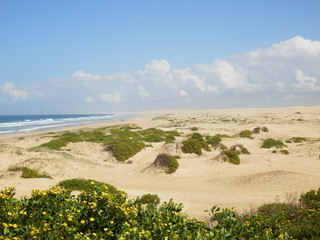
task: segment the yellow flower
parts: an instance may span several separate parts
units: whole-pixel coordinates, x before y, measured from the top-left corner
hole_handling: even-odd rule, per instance
[[[83,224],[85,223],[85,220],[81,220],[80,223]]]
[[[94,218],[90,218],[90,221],[94,221],[95,219]]]
[[[45,211],[41,213],[44,215],[46,215],[48,213]]]

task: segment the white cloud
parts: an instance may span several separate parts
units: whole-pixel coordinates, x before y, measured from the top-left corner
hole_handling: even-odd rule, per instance
[[[295,72],[296,79],[298,83],[294,83],[291,85],[295,88],[302,90],[316,91],[320,91],[320,84],[316,84],[318,83],[318,80],[314,77],[308,76],[304,74],[302,70],[298,69]]]
[[[138,85],[138,95],[142,98],[144,99],[149,97],[150,95],[150,94],[145,88],[143,85]]]
[[[119,91],[117,91],[113,93],[103,93],[98,96],[100,96],[100,100],[107,103],[119,103],[123,101],[121,94]]]
[[[151,63],[147,64],[146,67],[145,71],[148,72],[161,72],[166,73],[170,71],[170,65],[168,61],[164,60],[152,60]]]
[[[16,89],[15,85],[13,83],[9,82],[5,82],[2,87],[3,91],[12,97],[14,101],[16,101],[20,99],[25,99],[27,98],[29,94],[28,92]]]
[[[88,96],[85,98],[85,102],[88,103],[95,103],[95,99],[92,97]]]
[[[183,90],[179,90],[179,95],[183,97],[187,97],[188,95],[188,93],[187,92]]]
[[[224,87],[229,88],[235,88],[243,86],[244,84],[240,79],[239,73],[237,73],[232,65],[226,61],[220,60],[215,61],[213,65],[214,71],[217,75],[219,80],[222,82]]]
[[[83,70],[80,70],[76,71],[73,75],[73,77],[77,77],[83,79],[91,81],[95,81],[101,78],[101,76],[99,75],[94,75],[87,73],[86,74]],[[88,81],[87,83],[89,83]]]

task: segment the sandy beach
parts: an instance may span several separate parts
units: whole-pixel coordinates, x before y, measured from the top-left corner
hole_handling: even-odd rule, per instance
[[[320,187],[320,105],[310,107],[302,107],[247,109],[191,110],[167,110],[143,112],[131,119],[74,127],[57,131],[88,129],[124,124],[136,124],[144,129],[153,127],[167,131],[174,130],[182,134],[172,144],[158,143],[152,143],[152,147],[147,147],[130,159],[130,164],[117,162],[109,152],[105,151],[102,144],[85,142],[71,143],[61,151],[47,150],[35,150],[35,147],[51,140],[53,135],[42,133],[34,133],[22,135],[0,135],[0,189],[11,186],[16,187],[16,197],[31,194],[31,189],[47,189],[64,179],[77,178],[93,179],[111,184],[118,188],[127,192],[131,199],[147,193],[157,194],[163,202],[172,199],[185,205],[184,212],[192,216],[202,217],[207,214],[203,212],[215,205],[226,207],[233,207],[238,211],[248,211],[265,203],[281,201],[291,201],[303,192]],[[222,139],[222,143],[229,148],[234,145],[241,144],[250,151],[250,155],[240,155],[241,162],[239,166],[215,160],[221,150],[204,151],[202,156],[183,153],[181,149],[181,143],[192,132],[191,127],[197,127],[200,134],[207,135],[225,134],[232,137]],[[175,173],[171,174],[141,171],[152,164],[159,153],[167,153],[180,156],[179,167]],[[18,172],[9,171],[14,166],[26,166],[49,174],[53,178],[22,179]],[[286,144],[289,154],[283,154],[277,149],[269,149],[261,148],[263,139],[272,138],[280,140]],[[269,131],[252,134],[252,138],[243,138],[238,135],[243,130],[252,130],[257,127],[267,127]],[[301,142],[289,142],[293,137],[302,137],[306,139]]]

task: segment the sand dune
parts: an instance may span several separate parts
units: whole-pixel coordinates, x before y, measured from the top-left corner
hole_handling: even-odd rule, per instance
[[[127,191],[130,198],[147,193],[156,193],[163,201],[172,198],[176,201],[184,203],[186,213],[201,217],[205,215],[204,210],[209,209],[214,205],[219,205],[225,207],[234,207],[239,210],[258,206],[266,202],[285,200],[288,194],[296,194],[320,187],[320,162],[319,158],[320,150],[320,106],[312,107],[298,107],[271,109],[254,109],[167,111],[157,111],[141,113],[139,117],[121,122],[116,122],[85,126],[89,128],[132,123],[144,128],[156,127],[165,130],[176,130],[183,135],[177,138],[175,143],[167,144],[163,142],[152,144],[134,156],[126,163],[118,163],[110,153],[106,152],[102,144],[81,142],[77,143],[71,143],[61,151],[37,149],[37,146],[52,139],[52,135],[44,133],[23,135],[0,136],[0,189],[9,186],[16,186],[18,196],[29,194],[33,188],[46,189],[64,179],[73,178],[88,178],[110,183],[123,190]],[[222,143],[228,147],[240,143],[250,151],[251,155],[240,155],[241,161],[240,166],[214,160],[220,154],[220,150],[214,148],[211,152],[204,151],[203,155],[181,153],[181,142],[192,132],[190,127],[197,127],[199,133],[208,135],[223,134],[233,136],[229,138],[223,138]],[[173,155],[180,155],[179,168],[174,174],[169,175],[162,172],[142,170],[151,165],[159,153],[167,153]],[[261,148],[264,139],[269,138],[278,139],[285,142],[295,137],[304,137],[307,141],[286,143],[289,155],[281,154],[279,149],[265,149]],[[19,172],[10,172],[10,167],[27,166],[49,174],[54,179],[21,179]],[[268,128],[269,132],[262,132],[253,135],[252,139],[238,137],[239,133],[243,130],[264,126]]]

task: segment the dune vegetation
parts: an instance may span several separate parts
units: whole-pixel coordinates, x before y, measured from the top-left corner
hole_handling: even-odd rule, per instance
[[[0,239],[135,239],[248,239],[320,239],[319,223],[320,219],[320,190],[313,190],[301,195],[299,203],[275,203],[262,205],[256,212],[248,214],[239,214],[231,209],[221,209],[215,205],[209,212],[210,218],[207,223],[187,216],[182,213],[183,205],[170,200],[159,205],[160,200],[156,195],[148,194],[134,200],[128,200],[125,192],[121,191],[110,185],[95,181],[80,179],[72,179],[44,191],[33,190],[32,196],[15,199],[15,188],[6,188],[0,192]],[[76,196],[72,194],[72,190],[79,190],[82,192]]]

